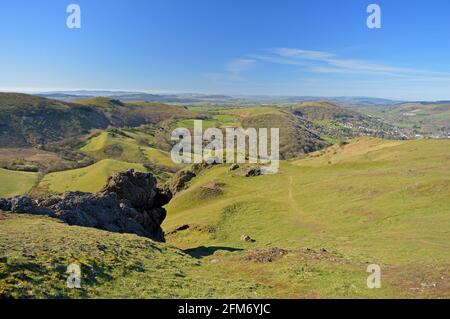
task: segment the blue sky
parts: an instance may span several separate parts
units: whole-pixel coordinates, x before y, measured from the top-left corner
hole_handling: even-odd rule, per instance
[[[345,0],[339,1],[307,0],[109,0],[17,0],[0,2],[0,91],[29,91],[91,89],[129,90],[153,92],[181,92],[243,94],[339,96],[366,96],[416,100],[450,99],[450,0],[387,0]],[[80,4],[82,12],[82,28],[77,31],[66,28],[66,7],[72,3]],[[382,11],[382,28],[374,30],[366,27],[367,7],[371,3],[380,4]]]

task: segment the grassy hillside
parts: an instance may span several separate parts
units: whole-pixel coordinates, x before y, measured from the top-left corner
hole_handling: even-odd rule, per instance
[[[177,166],[171,159],[170,153],[151,147],[155,140],[154,136],[138,130],[115,130],[111,131],[104,131],[88,140],[80,150],[84,153],[92,157],[97,160],[108,159],[114,159],[127,162],[138,163],[151,163],[164,166],[168,168],[176,168]]]
[[[244,253],[225,247],[203,247],[183,252],[169,245],[156,243],[148,239],[133,235],[112,233],[94,229],[65,225],[53,219],[26,215],[9,215],[0,212],[0,298],[254,298],[287,297],[291,298],[329,296],[377,296],[377,292],[364,289],[365,274],[358,272],[359,265],[339,259],[340,269],[335,268],[336,256],[308,251],[296,251],[281,255],[273,254],[273,262],[255,261],[262,254],[251,251]],[[68,277],[67,268],[73,262],[81,267],[81,289],[67,289],[66,282]]]
[[[284,162],[278,175],[249,178],[234,176],[224,166],[205,171],[201,176],[195,179],[189,189],[178,194],[168,205],[168,217],[162,226],[168,230],[175,230],[182,225],[190,225],[187,230],[171,232],[168,237],[169,242],[184,248],[223,246],[238,249],[281,247],[287,249],[300,249],[309,248],[317,251],[323,248],[352,264],[376,263],[381,265],[384,276],[384,284],[406,296],[448,296],[449,288],[447,280],[450,256],[449,236],[450,218],[448,211],[450,204],[450,141],[443,140],[429,141],[393,142],[364,138],[341,147],[336,147],[326,152],[313,154],[310,158],[294,162]],[[230,261],[230,269],[246,276],[253,276]],[[220,187],[220,191],[210,192],[207,187],[212,181]],[[250,235],[255,243],[242,242],[241,235]],[[388,296],[390,290],[381,290],[379,295]],[[272,272],[271,267],[261,270],[265,274]],[[342,269],[342,265],[333,262],[335,269]],[[364,273],[362,264],[358,269]]]
[[[13,197],[19,195],[25,194],[31,190],[35,185],[38,178],[38,174],[34,173],[26,172],[20,172],[7,170],[0,168],[0,198],[4,198]]]
[[[134,169],[137,171],[147,171],[142,164],[129,163],[110,159],[106,159],[84,168],[47,174],[38,185],[40,189],[54,193],[61,193],[67,191],[73,191],[96,192],[100,190],[105,184],[108,177],[116,173],[130,169]]]
[[[280,155],[282,159],[288,159],[320,149],[328,145],[319,135],[305,127],[305,121],[297,118],[288,112],[280,108],[267,106],[252,106],[254,107],[230,108],[220,108],[212,109],[205,106],[205,110],[206,117],[203,121],[203,130],[211,127],[222,128],[228,127],[259,128],[268,128],[270,134],[270,128],[279,128],[280,136]],[[194,123],[194,119],[184,119],[174,122],[170,127],[170,129],[181,127],[193,129]],[[202,110],[197,107],[196,112],[200,113]],[[168,131],[166,134],[171,135]]]
[[[109,126],[118,127],[134,127],[146,124],[155,124],[173,119],[186,118],[195,118],[196,114],[183,107],[173,106],[155,102],[134,102],[124,103],[120,101],[102,97],[66,102],[18,93],[0,93],[0,147],[18,147],[42,145],[88,134],[93,129],[104,129]]]
[[[270,128],[279,128],[280,159],[289,159],[321,149],[329,145],[329,143],[324,140],[315,132],[305,127],[304,122],[292,115],[286,112],[276,111],[278,112],[264,113],[243,118],[242,125],[245,128],[268,128],[270,133]]]
[[[242,282],[219,278],[208,278],[204,276],[198,261],[172,247],[154,242],[148,239],[132,235],[111,233],[88,228],[72,227],[48,218],[19,215],[7,215],[0,213],[0,298],[145,298],[198,297],[210,297],[218,295],[250,296],[251,290],[241,292],[242,288],[252,287],[251,283]],[[68,289],[66,285],[68,265],[74,263],[80,265],[82,273],[81,289]]]
[[[88,141],[81,149],[81,151],[98,160],[105,159],[115,159],[130,162],[137,162],[142,163],[145,159],[140,146],[137,141],[127,136],[111,132],[103,132]]]
[[[449,172],[450,140],[425,140],[404,142],[362,138],[345,145],[336,146],[314,153],[302,160],[284,161],[279,174],[249,178],[233,175],[226,164],[202,171],[192,182],[189,188],[177,194],[167,207],[169,215],[163,224],[169,244],[157,244],[144,238],[64,225],[52,219],[25,215],[0,215],[0,297],[111,297],[144,298],[175,297],[313,298],[338,297],[449,297],[448,273],[450,256],[449,237],[450,177]],[[89,186],[110,174],[108,168],[122,169],[135,165],[111,160],[105,160],[85,169],[49,175],[45,179],[55,191]],[[67,264],[76,262],[81,265],[83,273],[82,290],[68,290],[65,286]],[[366,288],[367,264],[380,264],[382,271],[382,288],[370,290]],[[242,241],[242,235],[249,235],[255,241]],[[183,252],[169,245],[180,247]]]
[[[88,133],[91,128],[107,128],[108,121],[102,112],[94,108],[76,104],[47,99],[24,94],[8,93],[0,93],[0,147],[18,147],[44,144],[50,142],[58,141],[65,138],[77,136]]]

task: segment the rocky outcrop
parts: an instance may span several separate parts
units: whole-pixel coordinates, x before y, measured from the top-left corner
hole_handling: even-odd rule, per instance
[[[210,163],[202,162],[204,163],[194,164],[189,168],[180,170],[176,173],[167,184],[167,187],[171,192],[174,195],[188,188],[190,181],[202,172],[218,164],[216,163]]]
[[[156,241],[164,242],[164,232],[160,226],[166,217],[166,210],[162,207],[170,201],[172,195],[169,190],[158,189],[156,180],[151,174],[137,172],[130,170],[110,177],[105,187],[98,193],[69,192],[58,196],[34,199],[23,196],[7,199],[0,199],[0,210],[37,215],[43,215],[58,218],[70,225],[92,227],[109,231],[124,233],[130,233],[151,238]]]
[[[172,193],[175,194],[187,188],[188,184],[196,175],[193,171],[187,169],[185,170],[181,170],[176,173],[172,178],[168,185],[169,188]]]

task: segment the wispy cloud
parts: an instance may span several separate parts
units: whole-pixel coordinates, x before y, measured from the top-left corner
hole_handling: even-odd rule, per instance
[[[410,78],[427,77],[450,79],[450,74],[446,73],[410,68],[396,67],[364,60],[356,59],[350,59],[342,58],[330,52],[309,50],[294,48],[278,48],[267,51],[269,53],[262,55],[251,55],[252,58],[258,61],[282,64],[303,66],[306,71],[313,73],[347,74],[370,75],[381,75],[385,76]]]
[[[243,73],[250,69],[257,61],[255,59],[245,58],[236,58],[238,59],[233,59],[228,62],[225,66],[224,72],[216,73],[210,73],[206,74],[206,77],[212,80],[218,81],[222,80],[229,81],[244,81]]]
[[[313,78],[312,75],[341,75],[344,81],[357,80],[361,83],[371,80],[376,80],[384,84],[389,80],[396,81],[402,85],[414,82],[418,84],[435,82],[438,84],[450,83],[450,73],[414,68],[400,67],[361,59],[345,58],[331,52],[308,50],[297,48],[277,48],[266,50],[261,54],[249,54],[239,58],[232,59],[225,64],[222,72],[206,74],[207,78],[214,81],[224,83],[235,83],[250,82],[251,75],[250,71],[257,67],[257,63],[261,68],[268,64],[276,64],[289,66],[297,68],[301,72],[300,75],[302,81],[308,78]],[[255,85],[258,83],[251,83]]]
[[[239,75],[243,72],[251,68],[256,61],[252,59],[236,59],[229,61],[226,67],[227,71],[232,74]]]

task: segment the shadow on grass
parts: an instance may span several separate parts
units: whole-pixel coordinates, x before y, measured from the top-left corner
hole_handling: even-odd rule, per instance
[[[241,251],[244,249],[228,247],[214,246],[207,247],[203,246],[198,247],[184,250],[184,252],[191,256],[192,257],[197,259],[206,257],[212,255],[217,251],[223,251],[232,252]]]

